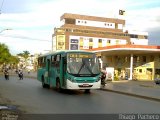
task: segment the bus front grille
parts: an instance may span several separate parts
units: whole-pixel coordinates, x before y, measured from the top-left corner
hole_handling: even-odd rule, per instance
[[[95,81],[93,80],[76,80],[78,84],[79,83],[93,83]]]

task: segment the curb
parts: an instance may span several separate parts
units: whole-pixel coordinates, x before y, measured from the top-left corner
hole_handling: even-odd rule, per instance
[[[153,101],[160,102],[160,99],[158,98],[151,97],[147,96],[140,95],[132,93],[125,92],[114,90],[108,89],[100,88],[100,90],[111,92],[112,92],[125,95],[131,96],[144,99]]]

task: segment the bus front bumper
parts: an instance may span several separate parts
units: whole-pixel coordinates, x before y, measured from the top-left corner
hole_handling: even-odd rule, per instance
[[[66,85],[67,89],[100,89],[101,81],[100,83],[100,79],[98,82],[90,83],[78,83],[72,82],[69,80],[67,80],[67,87]]]

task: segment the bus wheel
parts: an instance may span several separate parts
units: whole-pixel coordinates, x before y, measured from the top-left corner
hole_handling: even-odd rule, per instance
[[[48,87],[47,86],[44,81],[44,77],[42,77],[42,87],[44,88]]]
[[[60,87],[60,81],[58,79],[56,82],[56,90],[60,92],[61,88]]]
[[[90,89],[85,89],[85,93],[90,93]]]

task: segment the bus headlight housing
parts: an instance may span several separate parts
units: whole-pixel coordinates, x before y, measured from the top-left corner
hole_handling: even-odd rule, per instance
[[[75,80],[70,77],[68,77],[68,80],[74,83],[76,83],[76,80]]]
[[[100,77],[95,81],[98,82],[101,80],[101,77]]]

